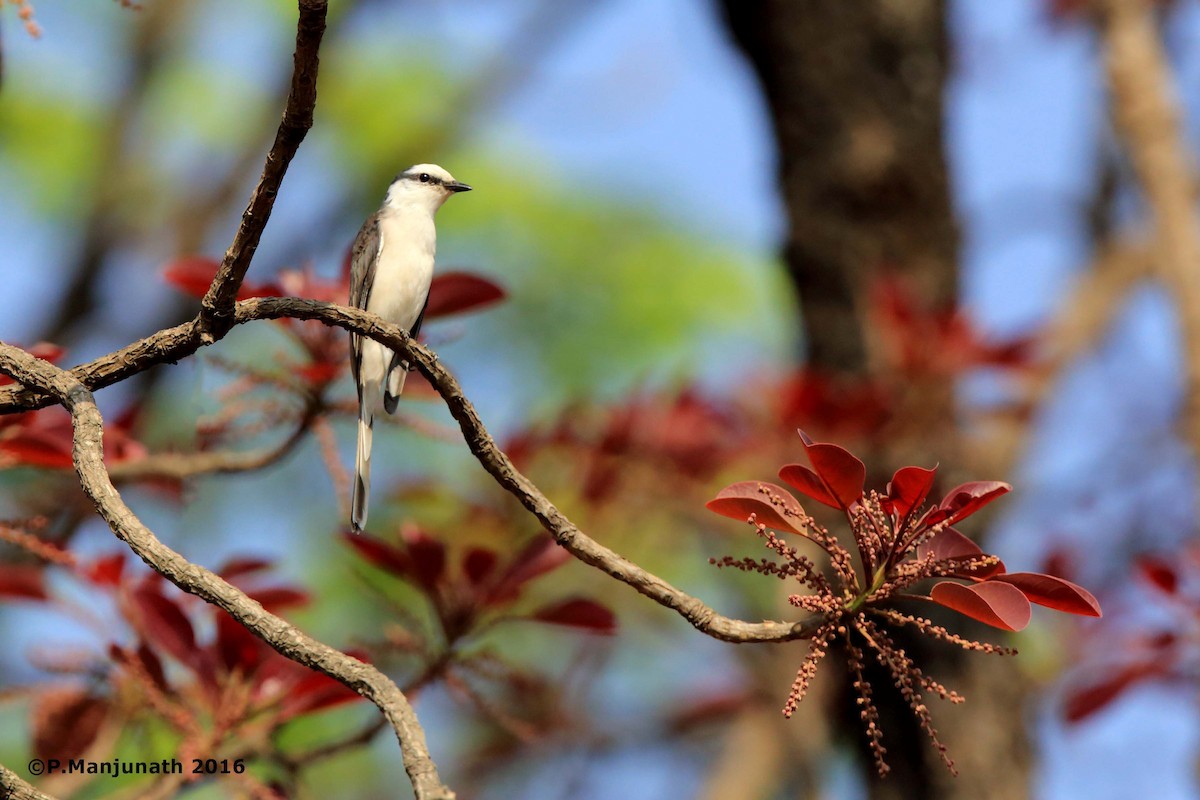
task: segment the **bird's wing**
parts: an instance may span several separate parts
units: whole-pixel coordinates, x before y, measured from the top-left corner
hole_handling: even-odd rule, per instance
[[[380,244],[379,213],[374,213],[367,219],[358,233],[352,247],[350,277],[350,304],[354,307],[366,310],[374,280]],[[361,353],[361,341],[358,335],[351,333],[351,368],[357,385]]]

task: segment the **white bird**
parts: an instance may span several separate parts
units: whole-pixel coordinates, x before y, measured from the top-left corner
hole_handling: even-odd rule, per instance
[[[444,168],[431,164],[417,164],[400,173],[390,185],[382,207],[365,221],[353,244],[350,280],[350,305],[375,313],[406,330],[415,339],[421,327],[433,274],[436,244],[435,213],[453,193],[469,191],[471,187],[454,179]],[[409,368],[407,360],[373,340],[351,333],[351,366],[359,398],[359,422],[351,523],[356,532],[361,531],[367,519],[373,418],[381,400],[386,412],[394,414]]]

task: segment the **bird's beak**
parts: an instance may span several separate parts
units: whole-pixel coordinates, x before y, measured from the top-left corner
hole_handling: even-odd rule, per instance
[[[473,189],[470,185],[460,182],[455,181],[444,184],[445,188],[454,193],[470,191]]]

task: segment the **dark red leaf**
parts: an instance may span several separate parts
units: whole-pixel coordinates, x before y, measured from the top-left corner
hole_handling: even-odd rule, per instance
[[[927,524],[931,525],[947,519],[953,524],[971,515],[987,504],[1010,491],[1012,487],[1007,483],[995,481],[977,481],[963,484],[951,490],[943,500],[938,509],[939,513],[927,520]]]
[[[133,592],[142,632],[145,640],[154,644],[183,664],[199,671],[201,665],[194,630],[190,621],[178,604],[152,588],[143,586]]]
[[[86,578],[97,585],[114,587],[120,585],[125,563],[125,557],[123,553],[118,552],[111,555],[100,558],[86,566],[83,571]]]
[[[1097,600],[1088,591],[1073,583],[1057,577],[1035,573],[1009,573],[992,577],[991,581],[1002,581],[1019,589],[1031,602],[1068,613],[1086,616],[1101,617],[1102,613]]]
[[[613,634],[616,630],[616,618],[612,611],[605,606],[586,598],[574,598],[544,607],[533,613],[532,618],[543,622],[574,627],[601,634]]]
[[[504,602],[512,600],[517,596],[522,585],[560,566],[570,560],[570,553],[557,544],[555,540],[547,535],[540,535],[528,543],[515,557],[490,596],[491,602]]]
[[[706,504],[707,508],[718,514],[744,522],[753,514],[756,518],[756,522],[775,530],[798,534],[802,533],[792,522],[803,517],[804,512],[797,500],[786,490],[774,484],[756,481],[746,481],[732,484],[721,491],[718,496]]]
[[[44,570],[42,566],[31,564],[0,564],[0,598],[11,598],[31,600],[48,600],[44,579]]]
[[[925,500],[933,484],[936,474],[936,469],[927,469],[914,466],[907,466],[897,470],[887,488],[887,492],[891,507],[891,512],[900,518],[904,518],[914,509],[920,506]]]
[[[366,560],[377,567],[398,577],[407,577],[411,575],[412,569],[411,560],[406,552],[397,547],[366,535],[360,534],[346,533],[342,538],[351,546]]]
[[[476,309],[496,303],[505,298],[505,291],[497,284],[485,278],[471,273],[450,271],[436,275],[430,286],[426,318],[431,319]]]
[[[1179,576],[1174,566],[1162,559],[1151,556],[1144,556],[1138,559],[1136,566],[1140,575],[1155,588],[1168,595],[1173,595],[1177,592],[1179,584]]]
[[[493,573],[498,560],[497,554],[490,549],[479,547],[471,547],[464,556],[462,564],[464,574],[472,585],[478,586],[488,579]]]
[[[778,474],[780,478],[801,493],[821,503],[831,507],[841,509],[840,504],[824,485],[818,475],[809,468],[799,464],[788,464],[781,468]]]
[[[286,586],[278,586],[246,590],[247,594],[262,605],[268,611],[275,613],[283,609],[306,605],[310,600],[309,594],[302,590]]]
[[[946,528],[919,546],[917,550],[918,557],[922,558],[929,553],[933,553],[935,560],[944,560],[968,562],[985,555],[981,548],[974,542],[953,528]],[[995,565],[988,567],[961,568],[954,573],[968,578],[981,580],[1005,571],[1004,563],[998,561]]]
[[[51,759],[68,760],[80,757],[94,741],[109,712],[109,702],[80,688],[57,688],[40,693],[34,702],[32,710],[33,750],[36,757],[44,760]]]
[[[364,699],[359,694],[337,681],[323,674],[313,672],[302,677],[290,687],[280,709],[279,716],[280,720],[288,720],[300,715]]]
[[[1067,722],[1077,723],[1107,706],[1132,685],[1144,679],[1164,674],[1163,668],[1155,662],[1146,662],[1129,665],[1097,682],[1091,683],[1069,692],[1064,705],[1063,714]]]
[[[263,558],[251,557],[231,558],[218,570],[218,574],[229,582],[241,577],[262,572],[270,569],[273,565],[273,561]]]
[[[860,500],[863,494],[866,474],[866,468],[862,461],[840,446],[830,443],[816,443],[802,431],[798,431],[814,470],[830,494],[837,502],[840,508],[846,509]]]
[[[419,584],[427,589],[434,588],[442,576],[445,567],[446,551],[443,544],[414,527],[406,527],[402,533],[412,565],[412,576]]]
[[[263,643],[229,615],[221,610],[214,614],[216,621],[216,633],[215,648],[218,660],[228,673],[240,669],[244,675],[250,675],[269,654]]]
[[[991,581],[968,586],[948,581],[935,584],[930,594],[932,601],[984,623],[1004,630],[1017,631],[1027,626],[1031,617],[1030,602],[1020,590],[1008,584]]]

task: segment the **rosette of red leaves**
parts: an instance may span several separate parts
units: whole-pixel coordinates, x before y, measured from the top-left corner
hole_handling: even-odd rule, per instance
[[[791,492],[775,484],[753,481],[734,483],[706,505],[717,514],[749,522],[777,559],[722,558],[714,564],[801,582],[808,592],[788,597],[793,606],[820,616],[821,622],[811,637],[810,651],[799,670],[783,711],[789,717],[802,699],[821,659],[835,638],[843,644],[860,698],[860,709],[879,773],[887,773],[878,725],[878,713],[862,673],[867,650],[892,674],[896,684],[952,772],[953,766],[937,736],[923,697],[927,691],[956,703],[963,699],[922,673],[908,655],[893,644],[886,628],[901,624],[972,650],[1008,654],[1016,651],[960,637],[925,618],[903,613],[893,608],[897,599],[923,599],[1004,630],[1017,631],[1029,624],[1032,602],[1072,614],[1100,616],[1100,606],[1091,594],[1071,582],[1049,575],[1007,572],[1003,564],[953,527],[1011,489],[1007,483],[988,481],[965,483],[949,491],[940,502],[928,503],[937,470],[911,466],[898,469],[883,493],[865,488],[866,468],[862,461],[837,444],[816,442],[799,432],[811,467],[789,463],[778,475],[797,492],[843,513],[853,537],[857,559],[835,536],[809,516]],[[826,552],[831,565],[827,573],[775,534],[802,536]],[[927,592],[917,587],[941,577]]]

